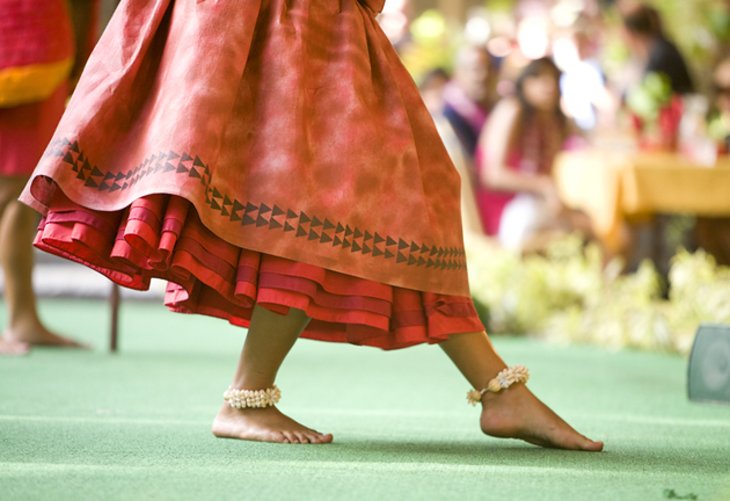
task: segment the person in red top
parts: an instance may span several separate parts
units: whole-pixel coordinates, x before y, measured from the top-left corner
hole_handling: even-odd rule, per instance
[[[35,232],[36,214],[16,200],[41,156],[63,112],[69,89],[69,80],[75,59],[79,61],[84,59],[74,57],[74,39],[72,23],[64,0],[0,0],[0,258],[5,281],[5,296],[8,315],[7,325],[0,338],[0,354],[21,354],[27,352],[30,345],[78,346],[76,342],[48,330],[40,320],[37,312],[31,278],[33,264],[31,243]],[[91,3],[85,2],[84,11],[90,11]],[[78,51],[82,52],[85,44],[79,44]]]
[[[560,109],[560,71],[550,57],[533,60],[524,67],[517,80],[515,95],[505,98],[498,103],[480,139],[477,164],[481,186],[477,193],[479,209],[487,234],[496,236],[505,247],[521,251],[540,250],[546,239],[558,232],[577,230],[590,235],[590,222],[585,214],[567,209],[560,200],[552,175],[552,166],[557,153],[565,147],[574,132],[574,126]]]
[[[298,337],[392,349],[437,342],[474,387],[468,399],[483,405],[481,428],[490,435],[520,438],[544,446],[600,451],[602,444],[580,435],[528,391],[524,367],[507,368],[493,348],[470,300],[460,222],[459,178],[410,77],[375,19],[383,0],[282,0],[195,2],[164,0],[123,0],[92,55],[56,133],[20,199],[44,215],[34,242],[38,247],[86,264],[126,287],[145,289],[153,276],[170,280],[165,303],[174,311],[218,316],[248,329],[239,364],[212,428],[215,436],[268,442],[327,443],[333,436],[306,427],[278,411],[277,370]]]

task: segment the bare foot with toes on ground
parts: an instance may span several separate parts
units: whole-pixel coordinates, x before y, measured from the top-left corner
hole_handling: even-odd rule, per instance
[[[26,343],[15,341],[11,339],[7,339],[4,335],[0,339],[0,355],[11,356],[18,356],[27,354],[30,350],[30,346]]]
[[[324,434],[304,426],[280,412],[276,407],[240,409],[235,409],[224,403],[213,423],[212,431],[214,435],[220,438],[232,438],[244,440],[281,443],[302,444],[312,443],[310,444],[330,443],[333,439],[332,434]]]
[[[527,387],[520,384],[499,393],[486,393],[482,398],[482,412],[480,418],[480,425],[483,432],[488,435],[500,438],[511,438],[520,439],[532,444],[547,448],[553,448],[597,452],[603,449],[603,442],[592,440],[580,434],[548,407],[533,395]]]
[[[34,323],[27,326],[15,326],[11,328],[6,328],[0,337],[0,355],[6,355],[10,356],[27,354],[32,346],[71,348],[89,349],[89,346],[72,339],[60,335],[48,330],[41,323]]]
[[[541,447],[596,452],[603,450],[603,442],[592,440],[580,434],[531,393],[525,385],[517,385],[507,390],[496,394],[487,392],[482,399],[483,408],[480,418],[480,427],[485,434],[499,438],[510,438],[519,439]],[[320,444],[333,442],[332,434],[324,434],[304,426],[280,412],[276,407],[245,409],[234,409],[224,403],[215,419],[212,430],[214,435],[220,438],[231,438],[244,440],[295,444],[306,443]]]

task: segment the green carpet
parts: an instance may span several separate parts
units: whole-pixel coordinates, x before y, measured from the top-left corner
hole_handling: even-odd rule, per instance
[[[660,500],[694,495],[696,499],[730,499],[730,407],[688,404],[685,394],[685,360],[677,356],[632,352],[609,352],[593,347],[561,347],[523,339],[497,338],[494,343],[509,363],[524,363],[532,370],[531,388],[581,431],[608,444],[604,453],[594,454],[544,450],[515,441],[505,441],[482,436],[477,427],[478,410],[465,405],[466,384],[437,347],[424,346],[393,352],[308,341],[298,342],[279,376],[283,395],[281,409],[309,425],[334,434],[336,443],[322,446],[260,444],[214,439],[208,430],[235,363],[244,331],[217,320],[169,313],[159,305],[125,302],[121,320],[121,352],[115,356],[105,352],[108,316],[105,303],[49,299],[41,304],[43,315],[52,326],[96,346],[94,351],[36,349],[28,358],[0,358],[0,500],[274,499],[453,499]]]

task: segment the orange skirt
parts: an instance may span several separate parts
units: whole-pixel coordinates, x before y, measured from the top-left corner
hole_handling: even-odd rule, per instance
[[[123,0],[92,55],[56,134],[21,198],[44,215],[36,241],[38,247],[83,263],[129,287],[145,290],[154,276],[170,281],[165,303],[175,311],[212,315],[246,326],[255,303],[282,313],[291,308],[303,309],[312,319],[303,337],[368,345],[389,349],[443,340],[451,334],[484,330],[469,297],[459,211],[460,181],[412,81],[374,19],[380,0],[224,0],[216,2],[178,2],[171,0]]]

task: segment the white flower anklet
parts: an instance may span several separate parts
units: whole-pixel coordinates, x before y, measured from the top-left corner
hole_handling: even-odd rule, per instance
[[[223,397],[230,407],[237,409],[252,408],[263,408],[273,406],[278,403],[281,397],[281,391],[275,384],[272,387],[261,390],[256,390],[238,389],[230,388],[224,392]]]
[[[529,372],[527,368],[521,365],[517,365],[501,370],[496,377],[490,380],[486,388],[478,390],[473,389],[467,392],[467,400],[470,405],[475,405],[480,402],[483,395],[487,392],[492,392],[497,393],[508,388],[513,384],[518,383],[526,383],[529,378]]]

